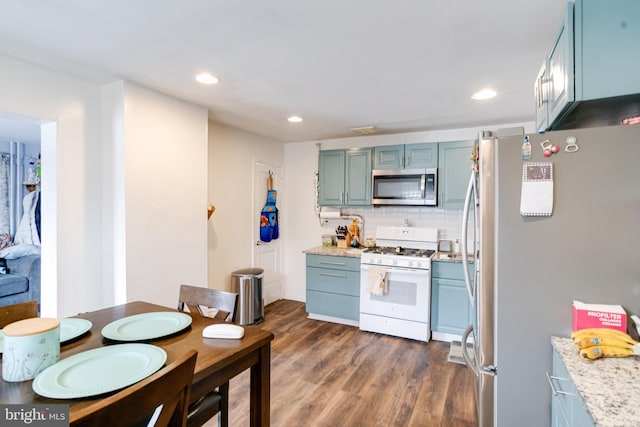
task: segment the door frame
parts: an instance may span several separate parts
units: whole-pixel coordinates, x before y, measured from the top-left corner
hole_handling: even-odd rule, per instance
[[[254,158],[252,162],[252,207],[256,205],[259,196],[266,199],[266,188],[257,188],[256,182],[258,173],[262,173],[265,169],[274,171],[275,176],[274,183],[274,188],[279,191],[282,187],[283,179],[283,166],[277,165],[259,160]],[[278,211],[280,236],[278,241],[273,243],[277,252],[277,274],[275,292],[265,292],[265,290],[271,291],[273,289],[263,289],[264,304],[266,305],[283,297],[283,254],[282,231],[281,221],[282,217],[281,210]],[[251,263],[252,267],[261,267],[257,265],[257,255],[258,247],[262,245],[271,245],[272,242],[266,243],[260,241],[260,224],[259,219],[260,211],[253,213],[254,220],[251,229],[251,245],[252,249],[251,254]],[[278,200],[277,205],[281,206],[282,202]]]

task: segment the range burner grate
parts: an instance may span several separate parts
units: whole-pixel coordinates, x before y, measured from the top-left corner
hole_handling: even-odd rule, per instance
[[[419,257],[423,257],[427,258],[432,256],[435,252],[435,250],[428,249],[424,249],[406,248],[401,246],[391,247],[385,246],[380,247],[369,248],[365,249],[365,253],[376,254],[393,255],[404,256]]]

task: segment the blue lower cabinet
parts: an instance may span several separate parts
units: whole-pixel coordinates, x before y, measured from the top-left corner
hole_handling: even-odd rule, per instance
[[[442,279],[434,279],[432,281],[432,295],[433,301],[437,302],[432,311],[432,329],[438,332],[461,335],[470,323],[469,314],[469,307],[467,293],[464,283],[456,280]]]
[[[307,312],[317,314],[356,321],[359,321],[359,297],[350,296],[307,290],[306,295],[306,302]]]
[[[314,314],[331,317],[335,320],[344,319],[351,323],[359,321],[360,268],[360,258],[306,254],[306,309],[310,316]]]
[[[594,427],[593,419],[587,410],[582,399],[579,395],[574,383],[558,352],[554,346],[552,360],[552,373],[548,380],[552,391],[551,422],[551,427]]]
[[[438,261],[432,261],[432,282],[431,327],[432,331],[447,334],[461,336],[466,328],[471,322],[471,315],[469,299],[463,275],[462,266],[460,262]],[[468,267],[472,271],[473,267]]]

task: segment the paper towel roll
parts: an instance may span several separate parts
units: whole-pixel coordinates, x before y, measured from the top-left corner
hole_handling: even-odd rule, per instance
[[[330,209],[329,209],[322,207],[320,213],[320,217],[324,219],[331,219],[340,218],[341,214],[340,210]]]

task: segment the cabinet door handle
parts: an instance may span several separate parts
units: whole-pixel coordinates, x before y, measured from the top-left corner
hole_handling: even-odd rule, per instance
[[[547,102],[546,90],[546,80],[548,80],[544,78],[544,73],[538,77],[538,86],[539,90],[537,92],[537,104],[538,108],[542,107],[543,104]]]
[[[321,261],[320,261],[319,264],[333,265],[338,266],[342,266],[346,267],[346,263],[340,262]]]
[[[342,278],[346,278],[347,276],[343,274],[327,273],[320,273],[321,276],[335,277]]]
[[[538,77],[537,82],[538,89],[536,95],[536,100],[537,108],[539,108],[541,107],[543,103],[542,99],[542,95],[541,93],[543,89],[541,82],[541,77]]]
[[[566,381],[566,379],[555,376],[551,376],[547,371],[546,374],[553,396],[564,395],[572,395],[572,393],[566,392],[561,390],[557,390],[553,384],[553,380],[562,380]]]

